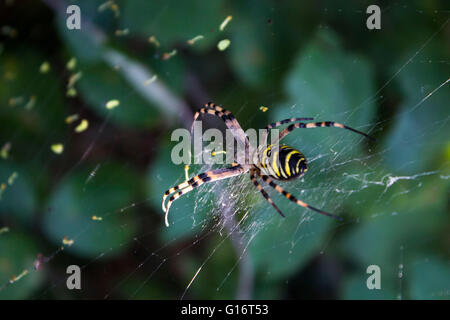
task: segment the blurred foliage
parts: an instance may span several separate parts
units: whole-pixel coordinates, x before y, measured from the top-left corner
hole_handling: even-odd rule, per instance
[[[102,252],[113,247],[116,254],[120,253],[119,247],[125,250],[128,243],[136,231],[136,218],[129,208],[136,197],[135,193],[137,189],[137,175],[133,173],[133,169],[106,162],[96,169],[87,170],[78,169],[76,174],[71,175],[71,177],[60,182],[47,205],[49,209],[42,219],[42,226],[49,238],[56,243],[64,238],[72,239],[77,243],[70,249],[84,256],[93,258]],[[82,235],[79,237],[81,231],[92,227],[96,232],[86,232],[86,236]],[[87,225],[88,220],[92,220],[91,224]],[[96,221],[94,217],[101,219]],[[68,203],[73,204],[67,207]]]
[[[242,232],[254,279],[251,298],[428,299],[448,299],[450,287],[449,189],[450,136],[448,104],[449,44],[448,10],[442,1],[414,1],[382,2],[382,30],[367,31],[365,9],[372,3],[365,1],[222,1],[126,1],[82,0],[67,2],[81,6],[82,30],[66,29],[65,1],[0,1],[0,188],[0,299],[47,298],[94,298],[179,299],[201,266],[201,270],[186,294],[187,298],[235,299],[244,257],[239,256],[220,220],[220,209],[234,202],[222,191],[228,188],[242,197],[236,205],[236,220],[248,213]],[[170,213],[170,228],[164,227],[160,196],[171,186],[184,181],[184,166],[172,164],[170,133],[183,122],[183,111],[167,116],[166,107],[146,98],[105,55],[112,49],[159,77],[155,80],[176,98],[188,103],[193,111],[210,99],[232,111],[244,128],[261,128],[272,121],[301,116],[341,122],[377,137],[377,142],[365,142],[361,137],[330,128],[294,131],[284,142],[298,148],[311,160],[308,174],[298,181],[282,185],[308,202],[345,217],[344,224],[305,212],[274,193],[273,197],[288,217],[280,219],[244,177],[236,182],[219,182],[219,189],[203,186],[177,201]],[[88,284],[80,294],[64,290],[65,268],[70,264],[81,264]],[[382,269],[382,290],[368,290],[366,268],[373,263]],[[77,73],[81,76],[73,86],[76,94],[67,94],[69,80]],[[81,119],[88,119],[88,129],[78,134],[74,131]],[[225,51],[219,51],[216,44],[224,38],[232,42]],[[191,177],[207,168],[194,164],[188,169]],[[63,154],[55,154],[50,147],[57,142],[64,146]],[[104,105],[114,98],[121,104],[110,111]],[[233,18],[222,32],[218,27],[230,14]],[[66,124],[66,117],[77,114],[78,120]],[[39,71],[45,61],[51,67],[47,73]],[[191,46],[187,41],[200,35],[204,37]],[[76,66],[69,70],[66,65],[74,57]],[[268,112],[260,112],[260,106],[268,106]]]

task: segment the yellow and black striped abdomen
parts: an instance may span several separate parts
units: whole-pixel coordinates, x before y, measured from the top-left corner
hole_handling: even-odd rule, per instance
[[[264,150],[263,150],[260,156],[260,161],[259,168],[263,174],[271,176],[276,179],[281,180],[288,180],[300,177],[307,171],[307,161],[304,155],[299,151],[287,145],[282,145],[277,147],[270,145]]]

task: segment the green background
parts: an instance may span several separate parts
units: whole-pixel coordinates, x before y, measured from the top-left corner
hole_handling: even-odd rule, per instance
[[[11,146],[7,157],[0,158],[0,183],[4,184],[0,200],[0,269],[0,299],[92,299],[97,298],[168,299],[190,298],[202,299],[448,299],[450,287],[450,227],[449,208],[450,144],[449,113],[450,35],[449,12],[443,1],[237,1],[114,1],[119,11],[98,9],[105,1],[71,1],[81,8],[81,30],[68,30],[65,23],[67,2],[49,1],[0,1],[0,147]],[[246,176],[201,187],[173,204],[170,217],[171,227],[165,228],[160,203],[163,191],[184,180],[184,167],[171,162],[171,131],[191,123],[191,113],[210,100],[232,111],[243,128],[261,128],[274,121],[292,117],[313,117],[319,121],[339,121],[372,135],[378,140],[373,143],[345,130],[329,128],[293,132],[285,142],[301,150],[310,160],[309,172],[299,180],[280,184],[304,201],[344,217],[343,223],[303,210],[267,188],[272,197],[287,217],[283,220],[255,190]],[[82,266],[82,290],[71,291],[66,288],[66,267],[73,264]],[[159,78],[142,89],[130,76],[131,64]],[[381,7],[381,30],[368,30],[366,8],[373,3]],[[378,265],[381,269],[381,290],[367,290],[367,266]],[[221,215],[225,212],[231,212],[235,221],[245,218],[231,237]],[[86,132],[73,132],[80,120],[66,125],[65,118],[73,113],[90,122]],[[83,74],[74,86],[77,94],[73,97],[66,95],[68,79],[78,71]],[[122,55],[126,64],[118,67],[106,58],[111,51]],[[166,98],[154,98],[161,90],[187,107],[183,110]],[[216,44],[224,38],[232,42],[225,51],[219,51]],[[64,153],[57,155],[50,150],[54,143],[63,143]],[[105,109],[105,103],[114,98],[121,102],[114,110]],[[191,176],[210,168],[198,165],[190,167]],[[218,28],[227,15],[233,17],[223,32]],[[205,117],[204,127],[224,126]],[[76,69],[68,71],[66,63],[76,57]],[[39,72],[42,62],[50,63],[49,73]],[[189,46],[187,41],[201,34],[205,38]],[[62,238],[74,240],[73,246],[63,246]],[[166,60],[162,57],[176,48],[177,54]],[[147,41],[152,34],[159,42],[159,47]],[[19,280],[9,283],[25,270],[29,272]],[[15,171],[18,175],[11,184],[7,181]],[[185,289],[201,266],[195,281]],[[118,36],[116,30],[126,30],[126,35]],[[102,217],[102,221],[92,221],[92,215]],[[41,266],[34,269],[41,253]]]

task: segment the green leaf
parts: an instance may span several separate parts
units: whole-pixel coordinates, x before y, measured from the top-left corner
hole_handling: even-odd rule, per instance
[[[275,61],[275,54],[278,49],[276,38],[272,36],[271,31],[267,24],[265,17],[271,16],[271,11],[270,6],[266,2],[254,7],[249,3],[239,2],[234,4],[240,8],[234,8],[234,21],[231,22],[229,28],[231,44],[229,49],[221,54],[230,55],[230,62],[234,71],[240,78],[243,83],[256,87],[272,83],[273,72],[269,78],[267,75],[267,71]],[[265,27],[266,31],[262,32]]]
[[[391,284],[396,282],[392,282],[384,278],[385,274],[383,271],[385,269],[381,269],[382,274],[381,277],[381,289],[374,289],[370,290],[367,286],[367,280],[371,275],[366,273],[366,269],[363,268],[359,269],[357,274],[347,278],[343,282],[342,299],[351,300],[392,300],[397,298],[397,296],[394,289],[390,287]]]
[[[287,202],[289,201],[281,196],[278,198],[272,197],[277,204],[287,217],[285,218],[280,217],[276,211],[265,201],[263,203],[266,207],[266,214],[260,215],[263,210],[257,211],[255,208],[253,211],[258,214],[258,221],[264,225],[254,237],[249,247],[251,256],[255,269],[262,273],[259,275],[267,280],[285,278],[302,268],[315,254],[319,253],[324,244],[327,230],[332,221],[330,218],[313,216],[304,209]],[[266,215],[271,214],[272,218]],[[306,221],[302,220],[306,217]]]
[[[188,284],[199,269],[202,264],[205,263],[187,292],[185,298],[190,299],[225,299],[236,296],[238,285],[237,283],[238,279],[240,266],[235,265],[236,261],[236,253],[230,241],[224,241],[223,237],[219,237],[216,233],[214,236],[206,238],[207,243],[203,243],[208,247],[205,251],[207,254],[200,257],[195,256],[182,258],[182,267],[184,279],[184,283]],[[214,252],[210,259],[207,257]]]
[[[374,91],[374,77],[373,70],[369,62],[363,57],[344,51],[337,35],[330,31],[321,30],[299,55],[285,83],[286,92],[289,97],[288,101],[271,111],[271,117],[274,121],[294,117],[315,117],[315,121],[333,121],[340,122],[359,130],[369,132],[371,122],[375,114],[375,106],[371,98]],[[336,128],[318,128],[314,129],[297,129],[286,138],[287,142],[295,142],[307,151],[320,146],[319,152],[328,152],[332,149],[339,151],[337,155],[343,155],[348,159],[349,155],[360,153],[362,144],[357,142],[362,140],[361,136],[354,133]]]
[[[154,35],[161,44],[161,46],[168,48],[178,42],[185,42],[198,35],[203,35],[206,37],[193,46],[200,46],[205,47],[212,44],[214,40],[217,36],[217,32],[211,36],[211,32],[219,29],[219,26],[226,16],[221,9],[223,1],[210,1],[194,0],[192,1],[170,2],[170,3],[154,1],[128,1],[123,3],[121,18],[120,19],[122,28],[129,28],[131,33],[139,33],[142,37],[147,38]],[[170,8],[176,5],[176,10]]]
[[[433,300],[440,299],[449,300],[450,274],[450,265],[448,260],[446,261],[435,256],[427,256],[417,257],[417,262],[408,267],[406,275],[410,284],[410,293],[412,299],[431,299]]]
[[[308,38],[315,24],[315,18],[317,7],[310,3],[287,1],[274,5],[273,1],[267,0],[261,0],[256,7],[252,2],[244,1],[233,1],[228,4],[233,20],[226,29],[231,41],[230,48],[223,53],[228,56],[234,73],[238,76],[243,84],[258,90],[258,99],[265,100],[261,104],[266,105],[279,99],[281,82],[286,72],[290,70],[292,61],[299,47],[304,46],[304,40]],[[230,90],[240,89],[235,84]],[[228,91],[228,97],[232,96]],[[297,13],[292,16],[292,12]],[[253,98],[248,98],[249,102]],[[238,95],[242,100],[242,96]]]
[[[363,265],[375,264],[384,265],[386,270],[397,268],[397,264],[392,264],[392,259],[399,256],[400,247],[426,248],[430,241],[436,240],[440,235],[440,228],[444,224],[446,213],[448,183],[437,175],[432,175],[418,180],[401,180],[393,184],[385,193],[376,204],[367,207],[366,218],[360,223],[358,227],[352,230],[342,239],[346,254],[354,260]],[[425,243],[422,239],[428,239]],[[376,215],[376,218],[369,218]]]
[[[26,171],[14,165],[7,164],[3,162],[0,165],[0,184],[4,184],[5,188],[1,193],[0,198],[0,217],[5,221],[19,221],[25,225],[31,226],[33,219],[33,214],[36,207],[36,197],[28,176]]]
[[[85,28],[69,30],[66,25],[66,16],[56,18],[57,30],[67,46],[71,55],[76,57],[78,61],[91,64],[98,63],[102,61],[102,49],[99,43],[97,38],[92,34],[88,28]],[[88,16],[84,10],[85,6],[81,6],[82,15],[85,14],[87,18]]]
[[[60,246],[64,237],[68,240],[74,240],[73,245],[65,248],[83,257],[94,257],[100,253],[111,250],[115,254],[125,250],[136,230],[136,222],[132,208],[136,190],[136,184],[139,180],[135,173],[129,168],[112,163],[102,163],[95,167],[80,169],[71,176],[62,181],[50,199],[47,210],[43,218],[43,228],[47,237]],[[102,217],[101,221],[92,220],[93,216]]]
[[[447,84],[443,85],[448,79],[448,72],[443,68],[437,68],[433,64],[423,63],[423,59],[428,59],[429,56],[437,56],[439,52],[431,47],[406,66],[399,74],[396,80],[400,85],[404,98],[390,130],[383,142],[386,152],[384,158],[386,165],[397,173],[410,174],[426,170],[433,164],[435,160],[446,147],[442,142],[450,140],[450,129],[446,122],[448,115],[448,102],[450,98],[450,91]],[[410,53],[405,57],[410,57],[414,54]],[[408,60],[406,58],[399,61]]]
[[[114,70],[101,62],[100,64],[83,67],[81,69],[82,73],[82,77],[77,83],[80,93],[95,113],[103,118],[107,118],[111,121],[121,126],[146,128],[155,124],[161,119],[159,110],[157,109],[137,93],[134,90],[118,71]],[[106,103],[113,99],[119,100],[120,104],[116,109],[109,110],[105,107]]]
[[[81,72],[82,76],[75,86],[82,98],[86,101],[88,106],[100,117],[107,118],[113,123],[123,127],[144,128],[150,127],[157,123],[161,120],[160,109],[142,96],[124,75],[119,66],[110,66],[106,55],[110,47],[106,41],[99,39],[94,31],[99,30],[106,38],[108,34],[101,22],[96,25],[93,21],[88,21],[92,24],[78,30],[68,30],[65,26],[65,19],[58,19],[60,33],[68,48],[70,57],[75,57],[78,61],[77,72]],[[164,64],[158,61],[154,63],[156,67],[156,76],[160,73],[159,78],[164,80],[168,77],[175,80],[173,85],[174,89],[180,89],[180,63],[172,62]],[[84,0],[81,7],[86,9],[88,17],[101,19],[104,13],[99,13],[96,9],[100,3],[94,6]],[[105,104],[112,99],[120,100],[120,106],[112,110],[106,109]],[[124,59],[133,60],[122,53],[120,53]],[[142,68],[148,67],[143,63]]]
[[[430,246],[443,240],[439,239],[447,233],[444,227],[447,220],[448,183],[437,175],[431,175],[423,178],[399,180],[385,190],[374,204],[366,206],[365,218],[353,229],[339,239],[340,246],[347,257],[357,265],[357,269],[343,285],[343,293],[345,298],[352,299],[367,299],[372,298],[377,299],[416,298],[425,297],[424,293],[430,297],[430,292],[425,293],[421,291],[429,279],[424,279],[421,272],[417,290],[410,295],[406,288],[410,284],[415,287],[414,280],[410,274],[410,269],[416,267],[418,259],[416,252],[431,250]],[[364,283],[368,276],[364,274],[366,267],[373,264],[377,265],[381,268],[382,276],[382,290],[367,290]],[[399,279],[400,265],[402,265],[403,277]],[[401,291],[400,280],[406,283]],[[441,279],[446,279],[444,274]]]
[[[0,300],[5,299],[21,299],[30,298],[32,294],[43,282],[43,272],[34,272],[33,262],[37,259],[38,253],[37,240],[22,232],[14,230],[8,232],[0,234],[0,286],[6,285],[0,292]],[[14,276],[19,277],[26,269],[28,273],[18,280],[13,283],[8,283]]]
[[[2,106],[0,110],[0,116],[2,123],[0,130],[0,139],[2,146],[7,141],[12,142],[12,148],[10,153],[15,155],[16,159],[29,161],[36,158],[36,150],[42,146],[50,138],[61,135],[64,127],[64,118],[65,113],[62,92],[55,70],[55,66],[32,48],[23,46],[13,51],[5,50],[0,60],[0,73],[7,76],[0,77],[0,102]],[[50,71],[44,74],[40,73],[40,65],[46,61],[50,63]]]

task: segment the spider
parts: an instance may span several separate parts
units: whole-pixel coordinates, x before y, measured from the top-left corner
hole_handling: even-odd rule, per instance
[[[275,122],[266,126],[262,144],[256,148],[251,147],[247,136],[232,113],[210,102],[195,113],[191,129],[192,133],[194,123],[201,114],[215,115],[223,120],[228,129],[232,132],[235,139],[244,144],[246,152],[246,160],[244,164],[233,162],[232,166],[225,168],[204,172],[166,191],[162,198],[162,208],[165,213],[165,224],[169,227],[168,214],[171,204],[180,197],[205,183],[212,182],[237,176],[248,173],[253,184],[262,195],[281,216],[286,217],[259,183],[257,177],[288,199],[298,205],[323,215],[331,217],[341,221],[341,217],[316,208],[300,200],[277,184],[273,180],[286,181],[302,177],[308,169],[306,157],[295,148],[285,145],[278,146],[279,141],[295,129],[300,128],[336,127],[349,130],[371,139],[375,139],[362,132],[337,122],[330,121],[305,123],[300,121],[314,120],[311,118],[291,118]],[[267,145],[267,137],[269,130],[287,124],[291,124],[281,131],[275,143]],[[256,159],[252,164],[248,164],[247,154],[252,154]],[[165,206],[166,198],[173,193]]]

